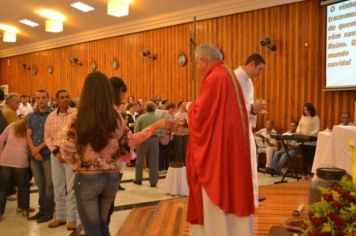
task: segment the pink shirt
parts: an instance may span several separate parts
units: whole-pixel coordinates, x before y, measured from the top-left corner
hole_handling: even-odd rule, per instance
[[[52,151],[58,147],[60,147],[62,139],[63,139],[63,129],[68,120],[68,119],[70,115],[71,114],[77,110],[74,108],[69,107],[67,111],[65,113],[61,113],[58,109],[55,110],[49,114],[45,124],[45,127],[44,140],[48,148]]]
[[[19,168],[28,168],[29,166],[28,155],[29,153],[26,138],[26,136],[22,137],[16,137],[14,132],[13,123],[4,130],[0,137],[0,153],[1,151],[0,160],[0,165],[3,166]]]

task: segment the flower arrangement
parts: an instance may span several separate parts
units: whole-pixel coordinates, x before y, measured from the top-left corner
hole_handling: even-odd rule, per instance
[[[331,188],[320,188],[321,196],[318,200],[309,206],[308,215],[302,226],[302,235],[313,236],[356,236],[356,185],[346,177],[343,177],[336,185]]]

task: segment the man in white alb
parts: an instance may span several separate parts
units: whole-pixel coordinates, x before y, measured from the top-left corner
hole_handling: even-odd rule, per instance
[[[241,86],[243,92],[246,108],[249,115],[248,119],[249,121],[249,134],[250,142],[251,162],[253,183],[254,197],[255,207],[259,206],[258,205],[258,197],[259,199],[258,191],[257,160],[256,151],[256,147],[253,133],[252,129],[256,124],[257,118],[256,114],[267,108],[266,107],[266,104],[254,103],[254,88],[252,80],[263,72],[265,67],[265,61],[261,55],[254,53],[248,57],[244,65],[238,67],[234,72]]]

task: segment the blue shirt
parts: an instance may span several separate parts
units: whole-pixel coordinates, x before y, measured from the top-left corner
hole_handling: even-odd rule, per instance
[[[37,146],[42,143],[44,142],[44,138],[45,124],[46,121],[48,116],[52,111],[48,106],[46,111],[42,113],[37,109],[32,113],[29,116],[29,118],[26,125],[26,128],[32,130],[32,141],[35,146]],[[50,151],[47,146],[46,148],[41,149],[40,153],[42,154],[40,155],[50,155]]]

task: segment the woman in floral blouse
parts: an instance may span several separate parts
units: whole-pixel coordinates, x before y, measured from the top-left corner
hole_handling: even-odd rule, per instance
[[[60,149],[63,159],[73,165],[73,168],[76,173],[74,184],[74,189],[78,207],[78,211],[86,236],[105,236],[110,235],[107,222],[108,211],[115,197],[119,181],[119,176],[121,164],[121,160],[120,156],[127,154],[127,142],[132,146],[136,145],[145,140],[153,133],[156,128],[164,127],[168,128],[174,125],[163,120],[158,122],[148,129],[136,134],[127,133],[128,130],[122,118],[113,105],[114,98],[112,89],[108,78],[103,73],[95,72],[90,74],[86,77],[81,94],[80,105],[77,113],[72,114],[64,130],[64,138]]]

